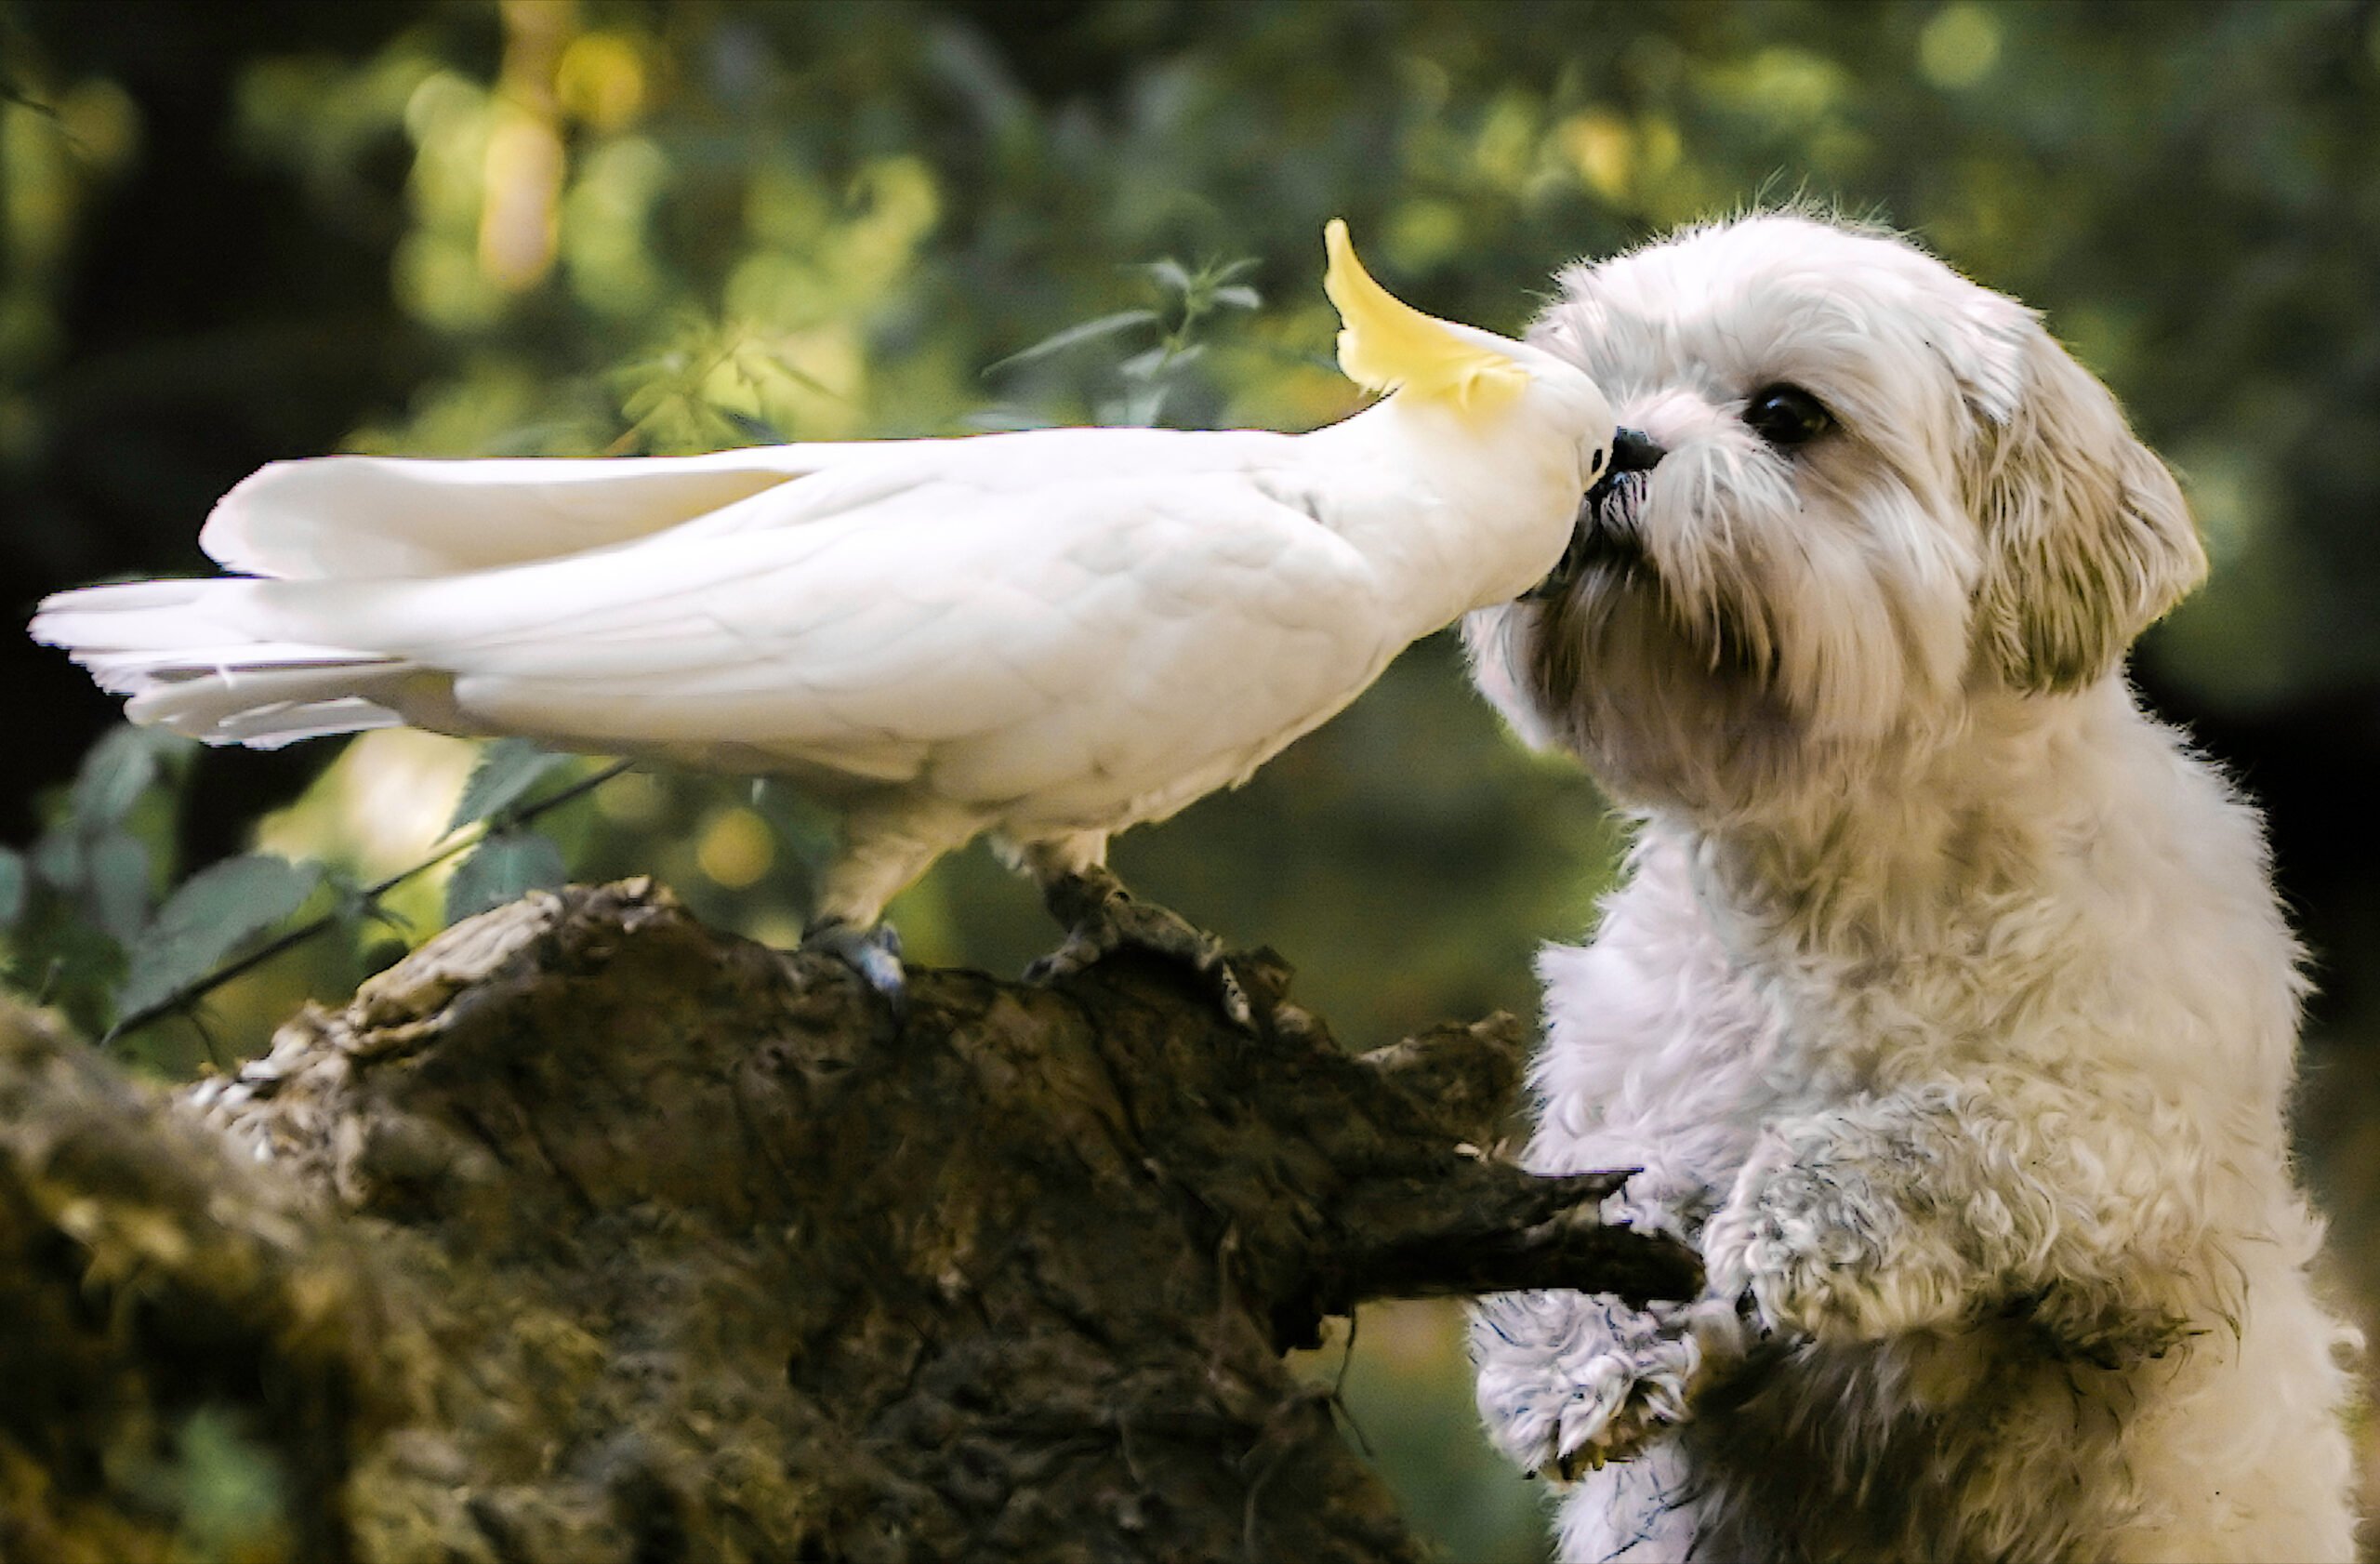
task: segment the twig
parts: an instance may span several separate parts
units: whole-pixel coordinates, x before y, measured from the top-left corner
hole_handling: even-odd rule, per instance
[[[248,954],[228,962],[117,1020],[101,1040],[103,1047],[158,1020],[180,1013],[218,987],[337,925],[340,914],[329,911],[288,931]],[[364,888],[359,898],[367,907],[396,887],[486,840],[491,835],[522,825],[589,792],[629,769],[632,761],[618,760],[543,800],[496,812],[482,824],[478,831],[451,842],[419,862]]]
[[[1345,1424],[1361,1453],[1368,1459],[1375,1459],[1375,1453],[1358,1421],[1346,1402],[1343,1392],[1352,1363],[1361,1316],[1359,1310],[1347,1316],[1348,1324],[1342,1361],[1329,1392],[1329,1404]]]
[[[226,1067],[224,1059],[212,1031],[205,1023],[202,1011],[194,1006],[188,1011],[188,1019],[198,1034],[209,1060],[219,1072]]]

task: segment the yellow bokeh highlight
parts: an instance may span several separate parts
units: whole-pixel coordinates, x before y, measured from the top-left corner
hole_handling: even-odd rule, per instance
[[[668,279],[651,245],[650,215],[667,190],[672,168],[663,150],[643,136],[623,136],[597,148],[583,158],[564,202],[562,246],[571,287],[583,303],[603,314],[631,319],[646,314],[662,298]]]
[[[1462,210],[1451,202],[1427,196],[1401,202],[1392,212],[1382,235],[1381,249],[1400,272],[1418,272],[1428,271],[1453,257],[1462,245],[1464,237]]]
[[[1990,74],[2002,52],[2000,21],[1977,4],[1956,4],[1947,7],[1927,21],[1919,38],[1919,67],[1925,78],[1937,86],[1953,90],[1973,86]]]
[[[295,803],[266,815],[256,828],[257,848],[292,857],[321,857],[337,861],[368,877],[383,876],[411,865],[440,839],[479,753],[477,744],[403,727],[368,732],[357,737]]]
[[[752,809],[738,806],[721,811],[708,821],[698,841],[695,851],[697,868],[717,885],[730,890],[747,888],[761,880],[775,864],[775,839],[766,821]]]
[[[564,148],[553,125],[542,115],[499,100],[487,140],[477,253],[479,268],[494,284],[516,293],[537,285],[551,269],[559,246],[560,192],[564,172]]]
[[[1613,113],[1599,110],[1592,110],[1566,118],[1556,135],[1562,152],[1588,188],[1607,201],[1618,202],[1629,195],[1637,157],[1637,137],[1629,126]]]
[[[1536,101],[1528,95],[1514,89],[1500,94],[1482,115],[1472,148],[1474,171],[1495,188],[1516,192],[1527,183],[1535,167],[1540,121]]]
[[[1645,180],[1657,181],[1669,178],[1680,166],[1685,151],[1683,139],[1673,121],[1659,116],[1650,116],[1639,122],[1636,129],[1638,167]]]
[[[405,235],[397,246],[392,264],[394,291],[401,303],[416,318],[442,329],[458,332],[493,324],[501,314],[501,296],[489,284],[469,243],[426,228]]]
[[[470,741],[397,727],[361,734],[294,803],[262,817],[253,834],[254,848],[295,860],[317,859],[339,865],[364,881],[383,879],[421,861],[441,839],[481,750]],[[390,892],[383,905],[416,931],[440,927],[443,884],[455,865],[450,861]]]
[[[658,778],[642,771],[630,771],[613,779],[595,791],[594,798],[599,814],[613,824],[631,828],[651,826],[660,819],[668,804],[667,791]]]
[[[563,112],[598,131],[613,134],[634,124],[647,101],[647,76],[641,54],[633,43],[615,33],[592,32],[574,39],[564,49],[556,73],[555,93]]]
[[[89,196],[94,181],[126,168],[139,148],[141,124],[139,108],[129,95],[112,82],[92,78],[59,94],[49,113],[0,104],[0,232],[4,232],[8,262],[20,272],[42,272],[64,260],[76,217]]]
[[[739,931],[747,937],[765,946],[783,950],[794,949],[800,947],[805,931],[803,921],[792,913],[782,911],[766,911],[754,917]]]
[[[129,94],[111,80],[92,79],[74,86],[55,104],[57,122],[75,159],[96,171],[111,172],[126,165],[139,148],[142,120],[138,105]]]
[[[402,118],[417,150],[407,194],[418,224],[400,240],[393,260],[395,292],[402,305],[416,318],[443,330],[462,331],[489,325],[500,317],[505,296],[482,267],[478,257],[483,186],[495,113],[493,94],[457,73],[442,70],[427,74],[407,97]]]
[[[1833,112],[1848,98],[1853,85],[1848,73],[1836,60],[1796,47],[1780,45],[1761,48],[1745,59],[1731,60],[1709,69],[1702,77],[1711,97],[1715,102],[1751,112],[1779,130],[1808,131]]]

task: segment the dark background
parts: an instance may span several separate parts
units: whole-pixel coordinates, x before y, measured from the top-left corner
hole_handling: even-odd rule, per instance
[[[1162,383],[1161,422],[1308,427],[1353,404],[1325,363],[1332,323],[1316,287],[1321,221],[1343,214],[1385,281],[1438,313],[1514,330],[1557,265],[1753,202],[1809,194],[1910,229],[1959,267],[2040,307],[2185,475],[2215,558],[2215,582],[2141,648],[2135,679],[2266,804],[2281,882],[2314,955],[2305,1153],[2336,1218],[2341,1287],[2380,1296],[2380,1120],[2372,1111],[2380,910],[2372,782],[2380,744],[2380,16],[2370,4],[1358,3],[626,4],[409,0],[16,0],[0,13],[0,584],[21,618],[43,591],[121,574],[201,571],[194,535],[214,497],[264,460],[350,448],[437,455],[665,449],[1128,417]],[[1573,771],[1511,747],[1434,643],[1248,789],[1124,843],[1127,874],[1236,940],[1278,945],[1351,1040],[1373,1042],[1446,1014],[1531,1002],[1530,948],[1585,930],[1617,837]],[[381,739],[291,750],[175,757],[163,802],[139,816],[152,896],[264,831],[267,846],[375,872],[403,864],[437,835],[469,757],[460,747]],[[707,914],[771,937],[797,927],[817,823],[798,805],[715,781],[630,781],[554,827],[581,875],[654,869]],[[1444,1312],[1368,1315],[1351,1398],[1420,1518],[1464,1557],[1532,1554],[1531,1500],[1478,1451]],[[28,844],[73,809],[67,784],[116,710],[60,656],[1,636],[0,842]],[[985,366],[1078,321],[1169,298],[1143,264],[1171,256],[1187,266],[1251,256],[1264,307],[1197,323],[1203,352],[1134,378],[1124,363],[1156,338],[1125,332],[986,376]],[[1051,937],[1031,900],[977,855],[946,865],[895,910],[925,958],[1012,966]],[[250,1053],[293,1001],[386,957],[359,941],[230,990],[216,1009],[215,1047]],[[191,1067],[196,1043],[163,1034],[138,1055],[166,1070]],[[437,918],[428,893],[402,908],[416,937]]]

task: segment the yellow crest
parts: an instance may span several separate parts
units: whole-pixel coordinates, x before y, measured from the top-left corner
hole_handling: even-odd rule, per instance
[[[1528,384],[1528,372],[1511,358],[1459,336],[1447,323],[1414,310],[1387,292],[1367,272],[1354,252],[1344,221],[1334,218],[1327,224],[1325,292],[1343,320],[1336,343],[1342,371],[1365,389],[1384,394],[1401,390],[1416,396],[1448,399],[1466,413],[1488,411],[1516,397]]]

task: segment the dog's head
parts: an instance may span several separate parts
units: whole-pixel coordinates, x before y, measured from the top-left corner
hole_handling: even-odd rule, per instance
[[[1792,215],[1760,215],[1702,229],[1561,277],[1563,295],[1538,322],[1533,339],[1577,361],[1604,386],[1620,419],[1665,449],[1652,471],[1620,479],[1593,497],[1572,581],[1551,598],[1474,614],[1465,627],[1479,683],[1527,738],[1576,750],[1624,801],[1733,811],[1808,785],[1837,786],[1866,758],[1959,730],[1979,692],[2054,698],[2113,675],[2133,638],[2202,578],[2206,562],[2177,485],[2161,461],[2133,436],[2113,399],[2015,301],[1971,283],[1902,240]]]

